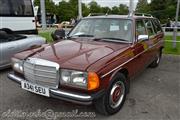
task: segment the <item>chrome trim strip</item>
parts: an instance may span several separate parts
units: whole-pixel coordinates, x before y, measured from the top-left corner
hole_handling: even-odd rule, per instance
[[[51,92],[58,95],[66,96],[70,97],[74,99],[81,99],[86,101],[87,100],[91,100],[91,96],[87,95],[80,95],[66,92],[65,91],[57,90],[50,89]]]
[[[26,72],[26,73],[36,76],[45,78],[56,79],[56,77],[52,77],[43,75],[34,74],[29,72]]]
[[[103,78],[116,70],[120,68],[124,65],[126,64],[140,55],[146,52],[147,51],[161,42],[164,42],[162,40],[153,45],[149,47],[142,52],[133,57],[127,61],[121,64],[117,67],[112,70],[101,76],[101,78]]]
[[[22,80],[24,80],[20,78],[14,75],[15,74],[8,73],[8,75],[7,75],[9,79],[14,80],[12,81],[19,83],[20,85]]]
[[[43,70],[39,69],[35,69],[42,72],[52,73],[56,73],[57,72],[51,71]],[[33,70],[33,68],[28,66],[25,66],[28,68],[32,70]]]
[[[28,57],[26,61],[31,62],[29,63],[36,64],[41,66],[45,66],[46,65],[48,67],[56,67],[56,70],[58,70],[60,66],[59,65],[58,63],[53,62],[43,59],[30,57],[29,58]]]

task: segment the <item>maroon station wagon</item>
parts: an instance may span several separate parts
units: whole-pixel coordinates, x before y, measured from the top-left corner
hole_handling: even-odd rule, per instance
[[[157,67],[160,61],[164,42],[164,34],[158,20],[152,16],[138,15],[132,14],[134,15],[113,15],[91,16],[82,19],[69,33],[67,39],[58,41],[54,43],[16,54],[12,59],[12,65],[14,72],[7,75],[12,80],[20,84],[22,89],[44,96],[57,98],[63,100],[86,105],[94,104],[96,108],[100,113],[108,115],[114,114],[120,110],[125,102],[126,96],[129,91],[130,85],[130,80],[147,67]]]

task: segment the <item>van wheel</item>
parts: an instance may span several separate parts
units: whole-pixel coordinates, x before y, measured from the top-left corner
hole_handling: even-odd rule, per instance
[[[150,68],[154,68],[158,67],[161,59],[162,52],[160,50],[156,55],[156,57],[154,61],[149,65]]]
[[[116,73],[118,74],[112,79],[112,83],[111,84],[104,95],[99,99],[96,101],[95,102],[95,106],[98,111],[102,114],[107,115],[111,115],[117,113],[122,107],[125,101],[127,92],[126,79],[126,77],[121,73]]]

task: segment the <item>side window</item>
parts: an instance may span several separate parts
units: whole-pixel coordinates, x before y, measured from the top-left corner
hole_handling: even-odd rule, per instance
[[[138,35],[147,35],[146,29],[145,28],[144,21],[142,20],[136,20],[136,37],[137,39]]]
[[[11,11],[10,8],[9,1],[7,0],[0,0],[0,15],[9,15]]]
[[[34,16],[34,12],[32,6],[31,0],[0,0],[0,15],[11,16]]]
[[[154,31],[153,26],[151,22],[151,20],[147,19],[145,21],[145,25],[147,29],[148,33],[149,37],[150,36],[154,35]]]
[[[162,32],[162,29],[160,23],[157,19],[154,19],[153,22],[154,26],[156,30],[156,33],[158,33]]]
[[[31,0],[10,0],[12,5],[13,15],[20,16],[24,15],[28,16],[29,15],[33,15],[33,10],[31,4]]]
[[[34,13],[32,12],[34,12],[32,8],[32,5],[31,0],[23,0],[24,2],[24,15],[33,15]]]

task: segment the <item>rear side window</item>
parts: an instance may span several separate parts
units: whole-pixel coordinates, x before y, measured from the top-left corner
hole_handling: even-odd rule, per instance
[[[152,23],[150,19],[145,19],[145,25],[147,29],[149,37],[150,36],[154,35],[154,31]]]
[[[152,20],[154,27],[156,31],[156,33],[158,33],[162,32],[162,29],[160,23],[157,19],[153,19],[155,20]]]
[[[0,15],[3,16],[34,16],[34,14],[32,6],[31,0],[0,0]]]

